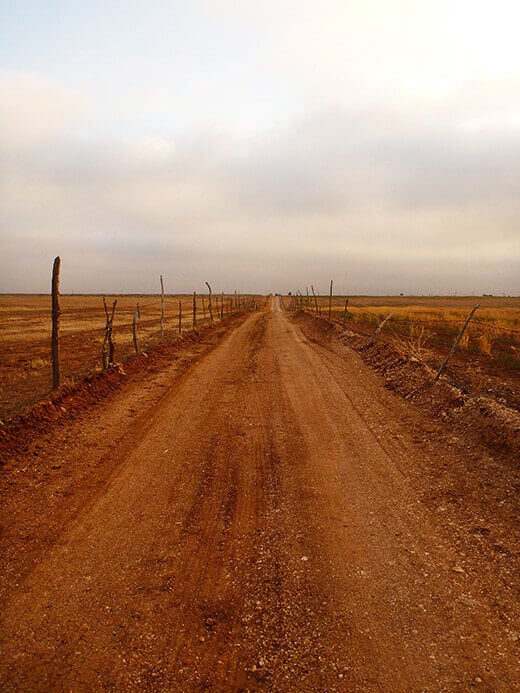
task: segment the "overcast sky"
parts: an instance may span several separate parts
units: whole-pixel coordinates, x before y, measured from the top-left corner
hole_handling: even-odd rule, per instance
[[[493,293],[520,294],[520,8],[517,0],[261,0],[141,0],[0,0],[0,292],[48,292],[53,256],[61,255],[63,292],[157,292],[162,272],[167,291],[202,290],[207,279],[217,291],[289,291],[311,285],[325,293],[331,277],[340,293]]]

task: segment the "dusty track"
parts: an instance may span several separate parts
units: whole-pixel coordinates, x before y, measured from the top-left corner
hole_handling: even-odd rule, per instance
[[[23,547],[3,572],[0,681],[1,690],[344,691],[520,691],[517,660],[519,609],[513,586],[514,559],[512,526],[497,497],[480,506],[477,477],[458,513],[433,496],[435,471],[461,452],[437,448],[433,426],[409,405],[383,389],[379,379],[352,351],[340,356],[306,339],[280,310],[253,314],[158,400],[111,450],[113,474],[99,486],[86,481],[79,510],[54,531],[56,536],[24,563]],[[90,452],[65,444],[53,453],[62,468]],[[110,409],[101,405],[91,418],[89,436],[104,427]],[[494,557],[486,542],[500,539],[501,550]]]

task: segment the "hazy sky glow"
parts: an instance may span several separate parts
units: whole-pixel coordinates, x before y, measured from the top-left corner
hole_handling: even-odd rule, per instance
[[[341,293],[520,293],[520,7],[517,0],[415,0],[283,0],[99,1],[3,1],[0,5],[0,292],[48,291],[52,257],[61,256],[63,292],[157,292],[159,273],[165,275],[167,291],[201,290],[208,279],[216,290],[287,291],[313,284],[324,292],[331,277]]]

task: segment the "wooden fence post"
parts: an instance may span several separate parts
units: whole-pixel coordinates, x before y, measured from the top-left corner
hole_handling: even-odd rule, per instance
[[[105,298],[103,295],[103,303],[106,317],[105,334],[102,349],[102,364],[104,371],[108,367],[113,364],[115,347],[112,338],[112,330],[117,300],[113,301],[111,313],[109,313]],[[107,356],[107,343],[108,345],[108,359]]]
[[[347,297],[345,300],[344,314],[343,319],[343,329],[347,328],[346,327],[347,314],[348,310],[348,304],[349,300]]]
[[[59,256],[54,259],[52,274],[52,281],[51,285],[52,291],[52,330],[51,341],[52,363],[52,389],[56,390],[60,385],[59,333],[60,325],[59,283],[60,271],[60,265],[61,261]]]
[[[328,321],[331,322],[331,312],[332,306],[333,286],[333,280],[331,280],[330,283],[329,302],[328,317]]]
[[[196,292],[193,292],[193,328],[195,331],[196,327]]]
[[[438,381],[441,375],[459,344],[463,335],[467,328],[476,310],[481,306],[478,304],[473,307],[464,324],[460,330],[454,343],[450,351],[445,359],[441,365],[434,379],[434,382]]]
[[[139,304],[138,303],[136,309],[133,315],[133,321],[132,325],[133,329],[133,341],[134,347],[136,354],[139,354],[139,346],[137,336],[137,320],[141,317]]]
[[[179,307],[178,322],[178,331],[180,335],[182,332],[182,303],[180,299],[178,302]]]
[[[385,317],[376,328],[371,337],[367,346],[367,348],[372,344],[376,337],[382,329],[388,320],[389,321],[393,316],[393,314],[389,314],[386,318]]]
[[[164,276],[160,275],[161,297],[161,307],[160,330],[160,340],[163,341],[163,335],[164,313],[164,292],[163,277]]]
[[[212,292],[211,287],[207,281],[205,282],[208,288],[209,293],[208,304],[208,308],[210,316],[210,320],[211,324],[213,322],[212,301]]]
[[[221,297],[221,320],[225,319],[224,318],[224,292],[222,292]]]
[[[314,299],[315,305],[316,314],[317,316],[319,312],[318,309],[318,305],[316,295],[312,284],[311,287],[311,288]]]

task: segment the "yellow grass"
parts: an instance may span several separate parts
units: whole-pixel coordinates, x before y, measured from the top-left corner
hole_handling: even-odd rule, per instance
[[[391,329],[401,335],[406,335],[411,345],[416,345],[418,351],[422,351],[429,342],[447,340],[451,334],[456,334],[465,321],[472,307],[479,302],[480,306],[461,341],[461,348],[470,348],[490,357],[500,341],[503,352],[505,339],[509,344],[520,342],[520,297],[376,297],[360,296],[349,297],[348,310],[348,320],[375,326],[389,314],[393,315],[392,320],[384,330]],[[335,296],[333,300],[332,314],[334,319],[341,321],[344,315],[345,297]],[[328,316],[328,297],[320,296],[317,300],[322,316]],[[513,355],[518,352],[515,347],[510,345],[506,347]],[[309,301],[308,310],[314,310],[314,303]]]

